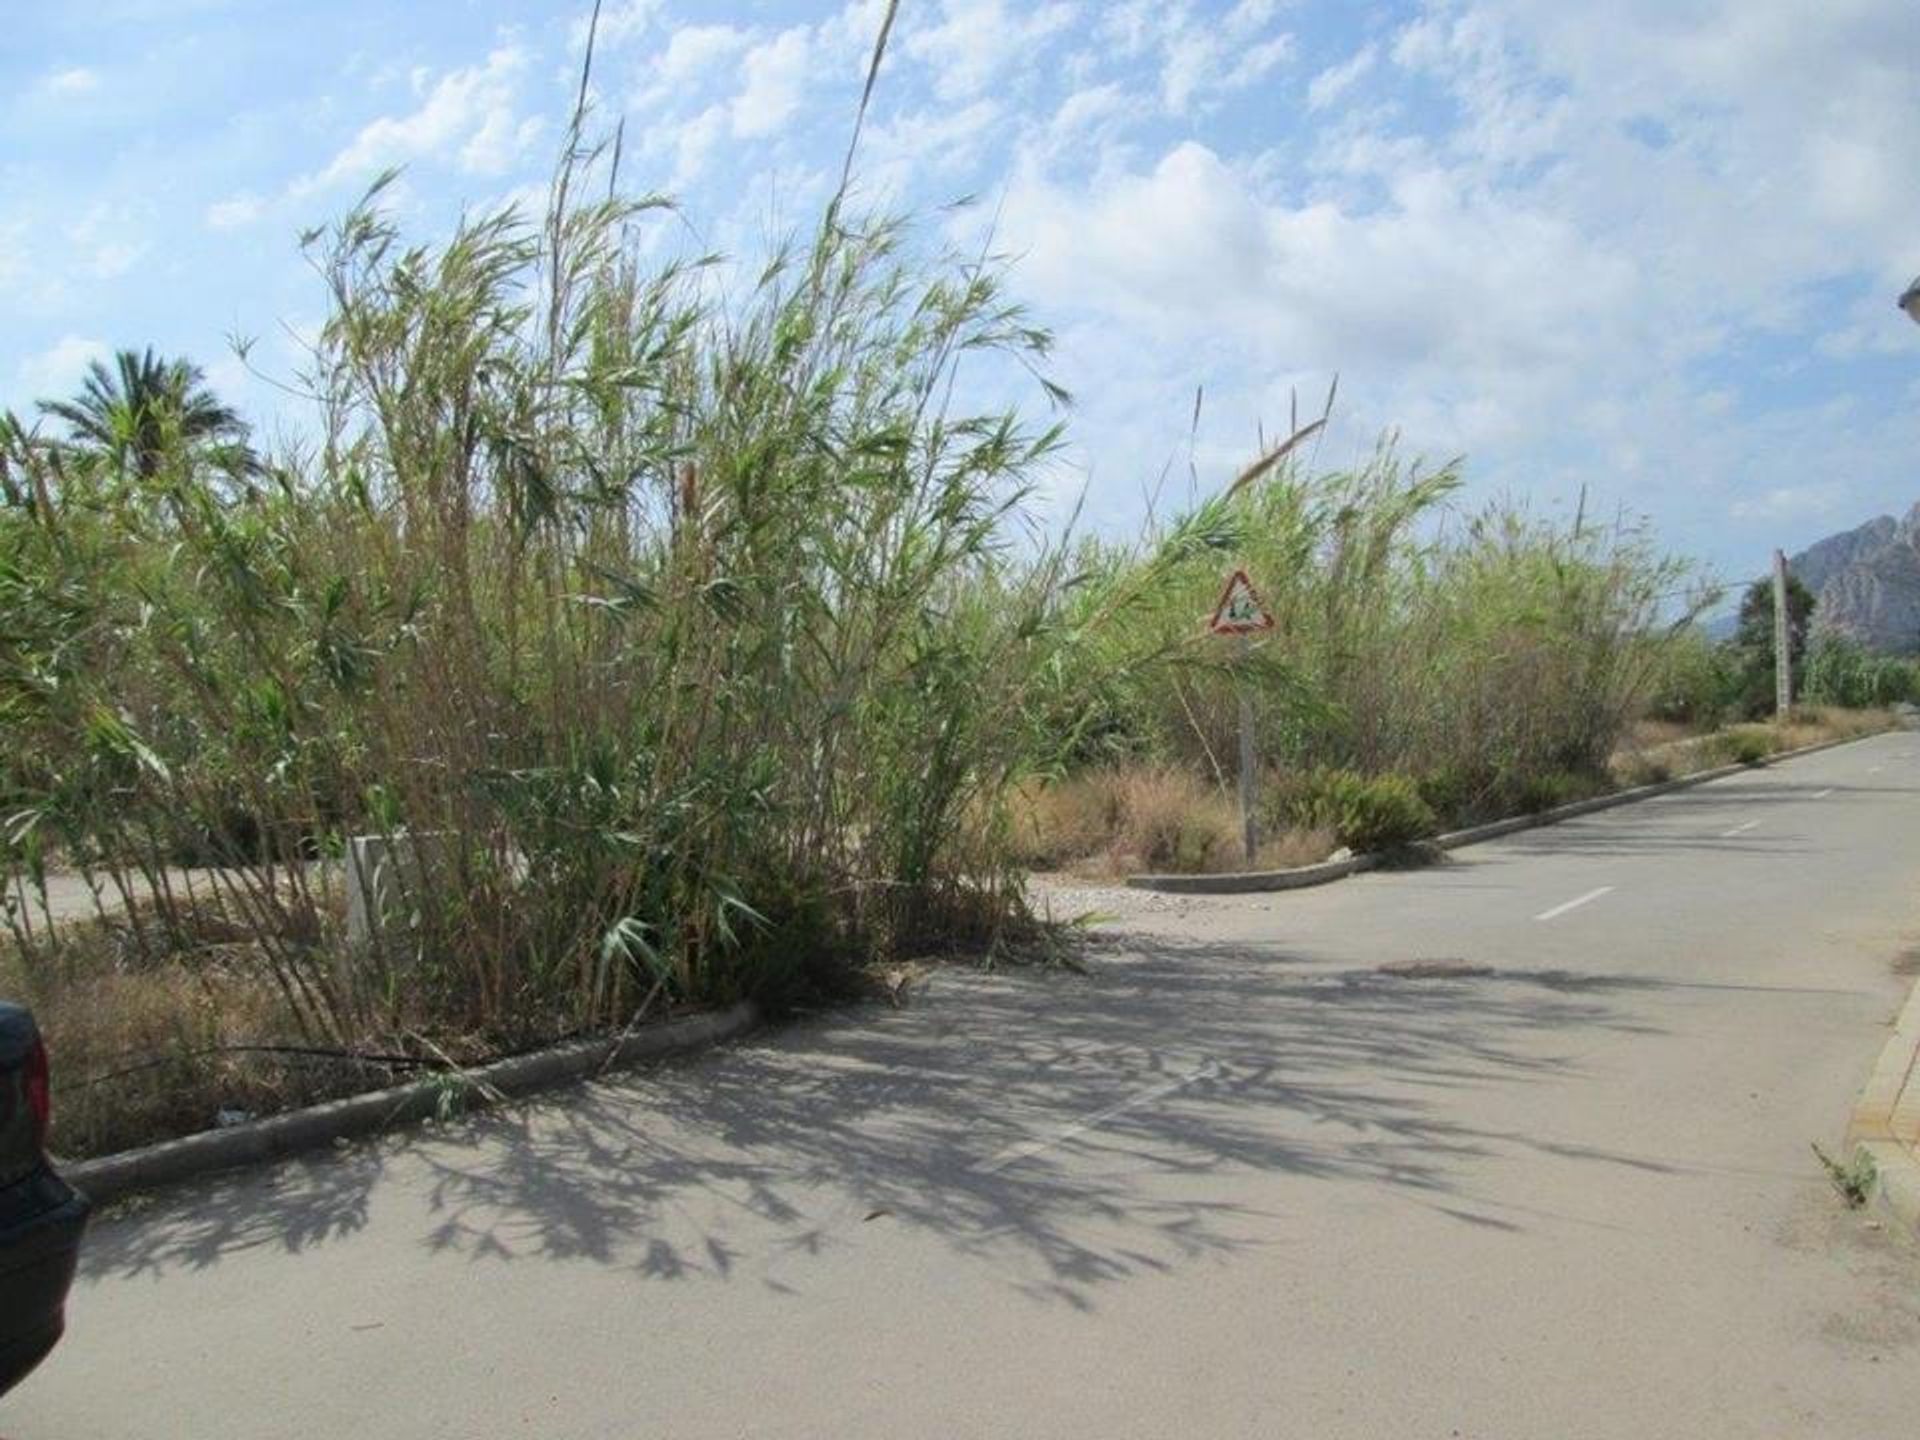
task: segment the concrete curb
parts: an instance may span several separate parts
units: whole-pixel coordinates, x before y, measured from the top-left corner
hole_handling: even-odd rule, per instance
[[[1443,834],[1427,843],[1448,851],[1637,802],[1893,732],[1875,731],[1772,754],[1755,764],[1736,763],[1653,784],[1612,792],[1529,815],[1515,816]],[[1379,866],[1382,857],[1364,854],[1351,859],[1289,869],[1211,874],[1143,874],[1126,877],[1128,888],[1183,894],[1226,894],[1292,890],[1329,883]]]
[[[1866,1155],[1874,1164],[1873,1198],[1905,1226],[1920,1232],[1920,985],[1917,981],[1899,1015],[1892,1032],[1856,1102],[1847,1131],[1847,1145],[1855,1156]]]
[[[59,1164],[61,1176],[97,1203],[211,1173],[265,1162],[435,1115],[448,1085],[445,1077],[355,1095],[223,1129],[207,1131],[111,1155]],[[468,1101],[482,1103],[492,1095],[525,1095],[599,1073],[703,1047],[737,1037],[760,1023],[758,1008],[749,1000],[718,1011],[696,1013],[643,1028],[610,1045],[607,1040],[578,1041],[486,1064],[464,1072]]]
[[[1128,887],[1170,893],[1221,894],[1292,890],[1324,884],[1377,867],[1380,862],[1378,856],[1362,855],[1342,860],[1322,862],[1308,866],[1266,871],[1232,872],[1217,874],[1150,874],[1127,876],[1125,883]]]

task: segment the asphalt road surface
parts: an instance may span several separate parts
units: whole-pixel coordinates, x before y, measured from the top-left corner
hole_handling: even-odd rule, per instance
[[[0,1408],[0,1432],[16,1440],[146,1437],[1163,1437],[1905,1437],[1920,1433],[1920,1251],[1836,1198],[1808,1147],[1836,1143],[1920,950],[1920,735],[1899,733],[1460,853],[1435,870],[1371,875],[1321,890],[1138,907],[1095,952],[1091,976],[940,972],[904,1008],[819,1018],[679,1066],[598,1084],[530,1106],[178,1193],[98,1225],[61,1350]]]

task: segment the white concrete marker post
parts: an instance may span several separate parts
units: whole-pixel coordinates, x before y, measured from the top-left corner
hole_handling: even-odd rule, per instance
[[[1233,638],[1236,645],[1236,681],[1239,694],[1239,774],[1238,785],[1245,864],[1250,870],[1254,865],[1258,846],[1257,805],[1257,761],[1255,737],[1255,717],[1250,670],[1253,634],[1274,628],[1273,618],[1255,591],[1244,569],[1238,569],[1229,577],[1208,623],[1210,633]]]

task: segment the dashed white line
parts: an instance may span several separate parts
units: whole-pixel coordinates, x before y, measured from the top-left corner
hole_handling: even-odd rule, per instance
[[[1882,765],[1876,765],[1869,768],[1867,774],[1879,774],[1886,768]]]
[[[1835,793],[1834,788],[1830,787],[1814,794],[1811,798],[1816,800],[1826,798]]]
[[[970,1167],[973,1173],[994,1174],[1089,1131],[1127,1112],[1172,1094],[1199,1080],[1211,1078],[1220,1071],[1217,1062],[1209,1060],[1180,1075],[1128,1097],[1048,1136],[1020,1143],[1006,1148]]]
[[[1730,838],[1750,831],[1757,827],[1761,822],[1756,819],[1722,832],[1721,838]]]
[[[1602,886],[1546,911],[1537,914],[1534,918],[1538,921],[1549,921],[1612,892],[1615,886]]]

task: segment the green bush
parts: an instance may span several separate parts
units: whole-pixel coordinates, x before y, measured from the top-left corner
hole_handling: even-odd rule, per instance
[[[1463,767],[1449,765],[1422,774],[1415,782],[1419,796],[1437,818],[1450,822],[1460,822],[1472,814],[1478,796],[1483,790]]]
[[[1439,827],[1436,816],[1413,779],[1396,773],[1369,777],[1346,770],[1324,770],[1307,775],[1289,798],[1289,820],[1303,828],[1330,829],[1340,844],[1358,852],[1376,852],[1397,849],[1433,835]]]
[[[1733,728],[1713,737],[1710,743],[1710,751],[1720,763],[1756,765],[1765,760],[1777,747],[1772,734],[1761,726],[1743,726]]]
[[[1748,679],[1742,667],[1742,657],[1726,646],[1714,645],[1697,626],[1688,626],[1673,634],[1659,662],[1657,676],[1650,690],[1646,708],[1648,718],[1704,728],[1722,723],[1740,706]],[[1765,683],[1771,685],[1770,671]]]
[[[1802,693],[1811,702],[1851,708],[1867,708],[1920,700],[1920,661],[1874,654],[1855,642],[1838,635],[1823,633],[1814,638],[1807,656]]]
[[[1517,787],[1516,808],[1523,813],[1537,814],[1593,797],[1609,788],[1605,781],[1591,774],[1573,771],[1550,771],[1525,778]]]
[[[1774,596],[1770,580],[1754,581],[1744,594],[1740,608],[1737,631],[1725,648],[1727,661],[1735,679],[1736,712],[1751,721],[1770,716],[1776,704]],[[1809,637],[1817,600],[1798,576],[1788,576],[1787,597],[1789,671],[1796,695],[1805,689]]]

